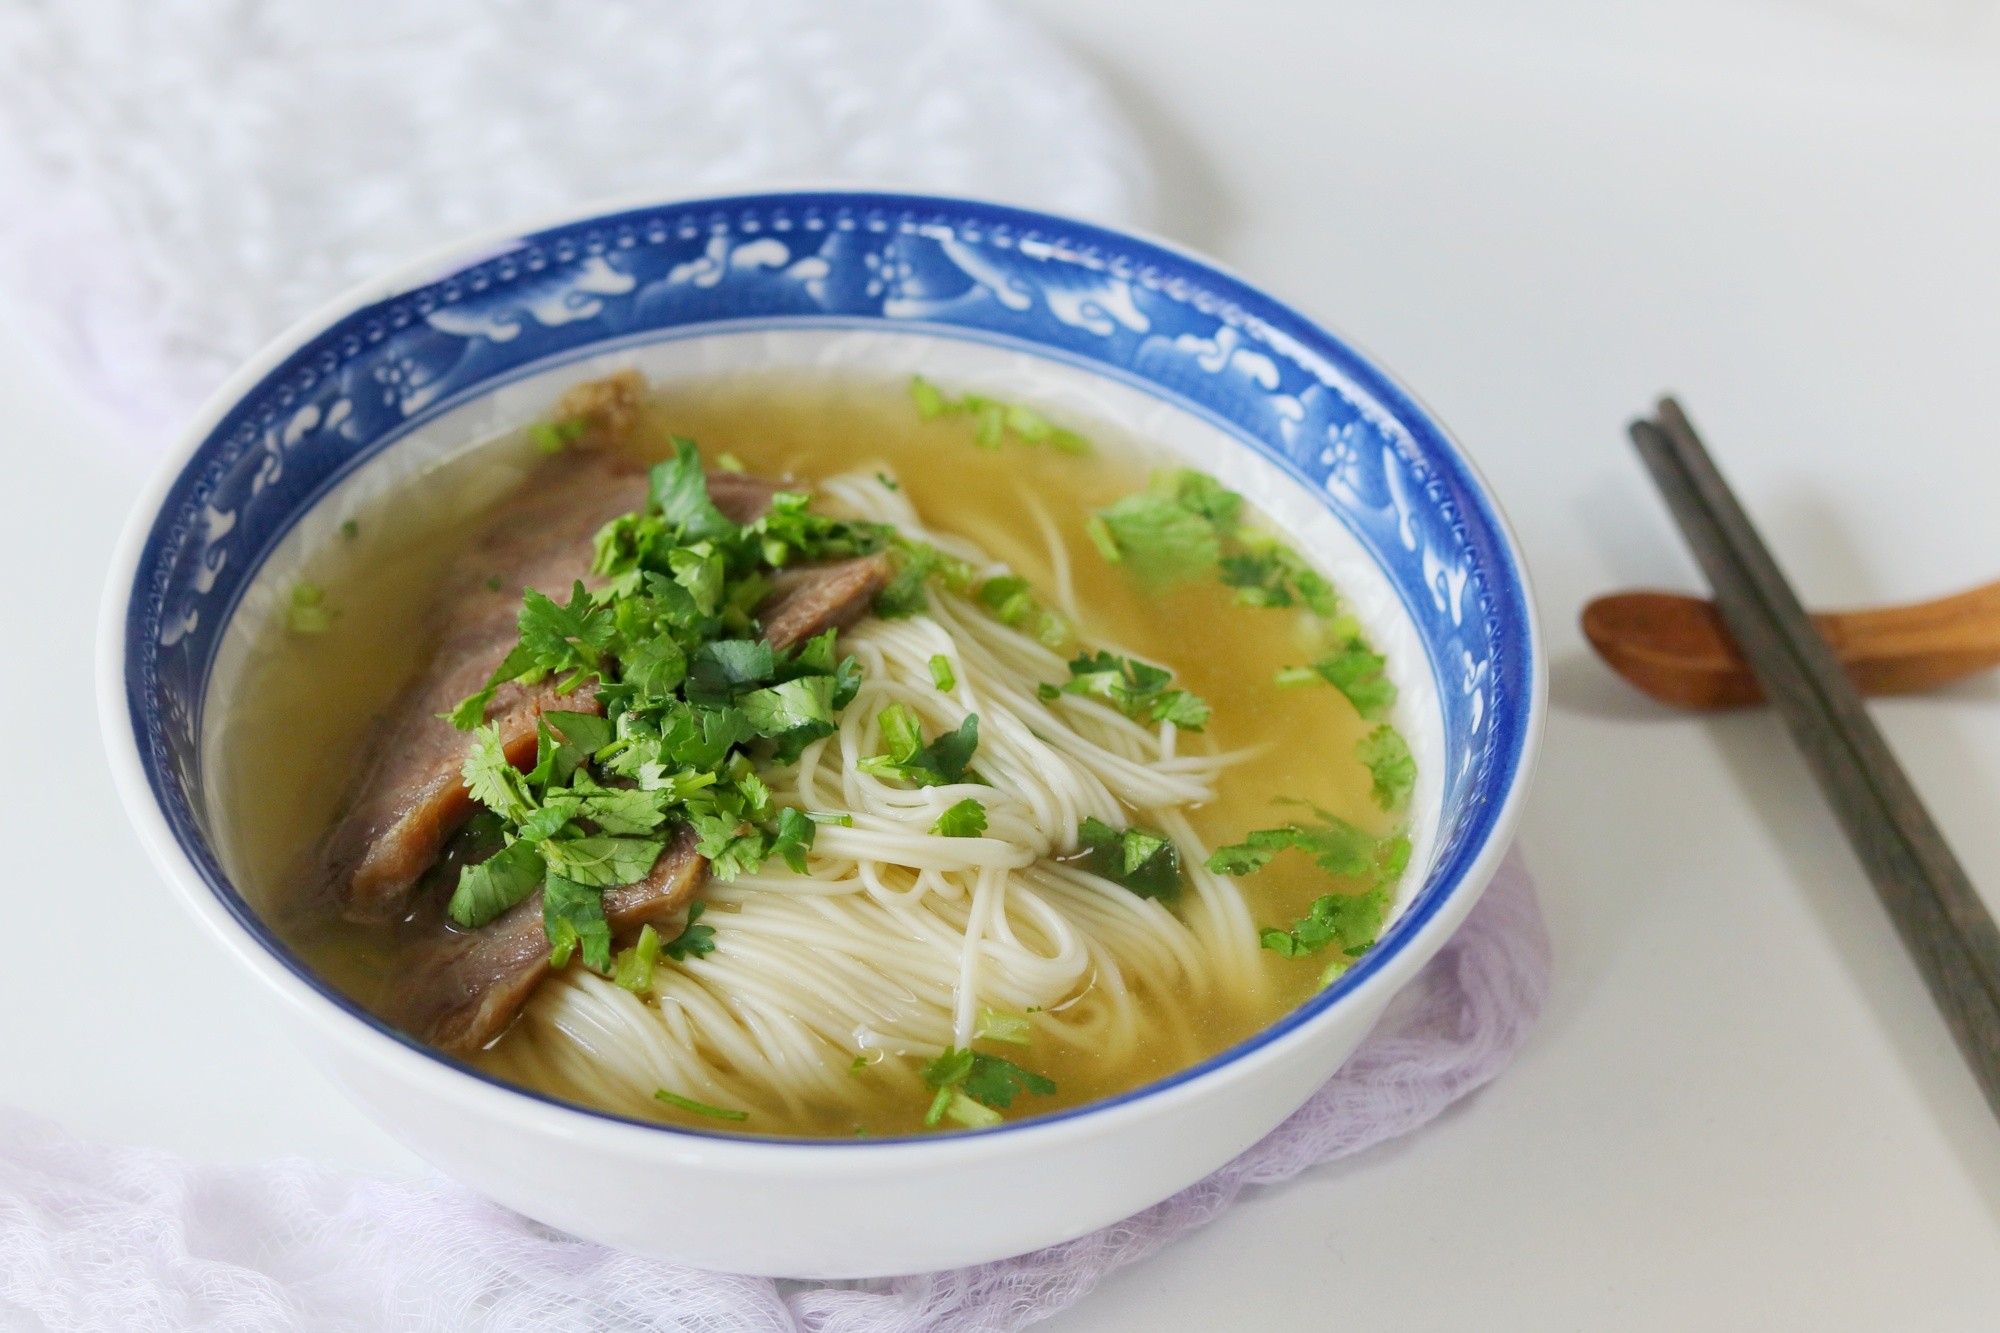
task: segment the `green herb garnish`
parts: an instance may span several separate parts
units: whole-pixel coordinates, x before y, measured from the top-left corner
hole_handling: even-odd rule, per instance
[[[928,668],[934,688],[942,692],[949,692],[956,687],[957,679],[950,660],[945,654],[936,654],[929,659]]]
[[[923,1122],[933,1127],[948,1115],[956,1121],[976,1128],[1000,1122],[998,1112],[1010,1109],[1019,1091],[1041,1096],[1051,1095],[1057,1090],[1054,1082],[1001,1057],[958,1048],[948,1048],[939,1056],[922,1067],[923,1081],[937,1091]]]
[[[619,986],[641,996],[649,994],[653,987],[656,961],[661,948],[660,937],[651,924],[642,925],[640,933],[633,945],[619,951],[615,959],[612,980]]]
[[[1161,834],[1134,826],[1120,831],[1094,817],[1086,817],[1078,826],[1078,842],[1085,851],[1081,861],[1091,872],[1126,888],[1138,896],[1170,903],[1178,899],[1186,879],[1177,847]]]
[[[977,799],[968,797],[947,808],[939,817],[931,829],[933,835],[948,837],[978,837],[985,833],[987,826],[987,815],[985,807]]]
[[[691,958],[705,957],[716,949],[714,927],[698,923],[707,905],[698,901],[691,904],[682,930],[672,939],[662,942],[659,951],[676,962],[684,962]]]
[[[1054,690],[1102,699],[1132,719],[1149,723],[1172,722],[1183,730],[1200,731],[1211,718],[1211,710],[1204,701],[1186,690],[1169,688],[1174,675],[1166,669],[1133,659],[1103,651],[1081,654],[1069,663],[1070,680]]]
[[[538,451],[550,455],[558,454],[584,434],[588,426],[587,420],[579,418],[556,422],[541,422],[529,427],[527,435]]]
[[[1025,1046],[1030,1043],[1032,1028],[1030,1021],[1025,1017],[1001,1013],[988,1009],[982,1011],[980,1022],[974,1033],[975,1039],[996,1041]]]
[[[1032,409],[970,393],[952,399],[921,376],[914,376],[910,385],[910,394],[921,420],[927,421],[956,416],[972,416],[974,423],[974,443],[984,449],[998,449],[1009,435],[1026,445],[1046,445],[1062,452],[1081,455],[1091,452],[1087,438],[1054,424]]]
[[[977,599],[1001,623],[1029,634],[1047,647],[1056,648],[1068,642],[1073,634],[1073,628],[1067,618],[1047,607],[1034,597],[1029,580],[1015,575],[1004,575],[984,581],[978,588]]]
[[[750,1114],[744,1110],[717,1107],[660,1088],[654,1094],[655,1099],[665,1104],[693,1113],[724,1121],[739,1122],[747,1120]]]
[[[1397,698],[1397,688],[1384,673],[1386,659],[1372,650],[1361,636],[1357,633],[1346,638],[1330,653],[1312,664],[1310,670],[1345,694],[1364,719],[1377,720],[1385,716]]]
[[[289,594],[286,613],[286,626],[292,633],[312,635],[325,633],[331,627],[332,613],[325,603],[324,589],[313,583],[301,581],[293,585]]]
[[[592,570],[605,584],[594,591],[578,580],[561,601],[530,588],[522,593],[515,646],[485,684],[446,716],[473,734],[463,771],[471,795],[500,819],[504,848],[487,862],[462,867],[451,914],[464,925],[484,924],[541,887],[552,960],[560,967],[575,953],[600,972],[612,966],[601,891],[642,880],[667,844],[669,823],[688,823],[714,877],[724,880],[755,870],[772,855],[803,872],[817,825],[802,811],[778,807],[756,773],[752,754],[789,763],[812,741],[831,733],[860,684],[855,659],[837,659],[832,631],[782,653],[759,636],[754,612],[770,591],[772,571],[795,561],[844,558],[884,549],[895,535],[888,528],[815,516],[803,495],[779,494],[762,519],[738,525],[715,508],[696,446],[676,438],[673,455],[650,470],[646,508],[608,522],[596,535]],[[496,692],[512,683],[573,695],[578,703],[542,714],[534,764],[524,772],[509,764],[497,727],[483,721]],[[678,962],[712,951],[714,931],[696,921],[702,905],[694,904],[683,932],[657,949]],[[643,976],[639,955],[627,953],[627,978]],[[581,426],[550,428],[567,444]]]
[[[1386,811],[1394,811],[1407,804],[1416,776],[1416,765],[1406,742],[1396,729],[1385,724],[1375,727],[1356,746],[1356,756],[1370,771],[1372,779],[1372,796],[1379,807]]]
[[[885,752],[859,761],[861,771],[883,778],[904,780],[920,786],[947,785],[967,780],[967,770],[978,743],[978,715],[969,713],[958,726],[925,744],[917,715],[905,705],[898,703],[887,706],[877,718]]]

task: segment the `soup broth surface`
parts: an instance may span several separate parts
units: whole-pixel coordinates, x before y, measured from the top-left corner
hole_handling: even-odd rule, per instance
[[[1082,457],[1009,439],[997,450],[978,447],[969,418],[920,419],[902,379],[856,377],[852,372],[748,373],[656,385],[633,447],[648,459],[670,454],[672,436],[693,438],[710,466],[730,454],[750,473],[812,480],[864,468],[892,475],[932,529],[965,535],[1030,579],[1044,603],[1060,606],[1057,548],[1065,555],[1081,640],[1164,665],[1214,709],[1205,734],[1182,736],[1182,750],[1253,751],[1218,780],[1216,800],[1190,813],[1194,828],[1210,849],[1301,815],[1291,800],[1313,803],[1381,836],[1396,822],[1370,800],[1370,773],[1354,754],[1370,724],[1330,685],[1280,689],[1273,673],[1307,660],[1309,627],[1300,611],[1243,607],[1213,578],[1149,593],[1098,554],[1084,528],[1090,513],[1146,486],[1149,467],[1173,462],[1090,422],[1073,422],[1094,446]],[[307,577],[323,590],[331,627],[308,636],[273,623],[257,642],[226,724],[223,822],[237,880],[311,966],[364,1005],[377,1009],[392,962],[375,933],[304,906],[296,871],[339,812],[374,719],[427,659],[426,607],[443,571],[494,505],[535,465],[535,451],[515,432],[412,482],[311,558]],[[1259,984],[1158,1025],[1166,1038],[1113,1065],[1086,1051],[1037,1047],[1016,1057],[1056,1082],[1058,1093],[1017,1103],[1019,1118],[1092,1101],[1184,1068],[1248,1036],[1312,994],[1325,960],[1258,951]],[[786,1136],[916,1133],[926,1108],[888,1087],[860,1117],[851,1108],[801,1109],[782,1124],[762,1116],[745,1131]],[[1287,926],[1334,884],[1307,856],[1289,852],[1238,883],[1259,926]],[[658,1103],[605,1108],[711,1130],[732,1127]],[[509,1032],[475,1059],[490,1073],[523,1082]],[[539,1090],[576,1099],[576,1089],[544,1086]]]

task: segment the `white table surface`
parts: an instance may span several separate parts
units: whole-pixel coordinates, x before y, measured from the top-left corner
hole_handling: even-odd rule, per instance
[[[1990,1329],[2000,1325],[2000,1134],[1804,770],[1767,715],[1689,719],[1640,701],[1586,655],[1574,619],[1588,596],[1619,586],[1696,587],[1694,570],[1621,435],[1627,417],[1669,386],[1683,397],[1807,598],[1826,605],[1922,596],[1999,575],[2000,438],[1992,393],[2000,344],[2000,37],[1979,0],[1583,4],[1422,0],[1355,5],[1197,0],[1029,0],[1108,80],[1145,130],[1163,174],[1161,229],[1268,283],[1356,338],[1416,387],[1485,467],[1525,541],[1553,647],[1553,713],[1523,842],[1541,882],[1559,966],[1542,1027],[1502,1080],[1410,1139],[1247,1198],[1208,1229],[1112,1279],[1049,1328]],[[119,817],[99,749],[88,665],[107,549],[147,466],[137,451],[93,435],[13,339],[0,333],[0,416],[8,442],[0,506],[11,761],[0,766],[8,940],[0,970],[0,1102],[48,1114],[80,1134],[237,1161],[288,1153],[396,1172],[417,1166],[288,1048],[273,1003],[172,904]],[[2000,689],[1990,679],[1876,712],[1976,881],[2000,886]]]

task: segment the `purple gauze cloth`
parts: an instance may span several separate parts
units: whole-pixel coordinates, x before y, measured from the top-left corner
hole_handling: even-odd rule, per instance
[[[200,1164],[163,1152],[86,1144],[26,1116],[0,1116],[0,1328],[87,1330],[295,1330],[299,1333],[474,1329],[494,1333],[604,1330],[859,1333],[1019,1329],[1080,1299],[1108,1272],[1141,1259],[1223,1211],[1246,1185],[1273,1183],[1417,1128],[1504,1069],[1528,1033],[1547,995],[1551,951],[1532,883],[1515,852],[1457,934],[1407,987],[1344,1067],[1280,1128],[1219,1171],[1163,1203],[1093,1234],[1024,1256],[955,1271],[861,1283],[799,1284],[700,1271],[614,1251],[548,1230],[441,1177],[389,1182],[292,1159],[242,1168]]]

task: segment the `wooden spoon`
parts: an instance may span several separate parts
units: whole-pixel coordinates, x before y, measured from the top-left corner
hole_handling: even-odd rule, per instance
[[[1640,690],[1665,703],[1688,708],[1738,707],[1762,701],[1762,693],[1712,601],[1666,592],[1636,591],[1603,596],[1586,605],[1581,618],[1583,631],[1603,660]],[[1818,614],[1811,618],[1863,694],[1898,694],[1925,690],[2000,664],[2000,581],[1930,602]]]

